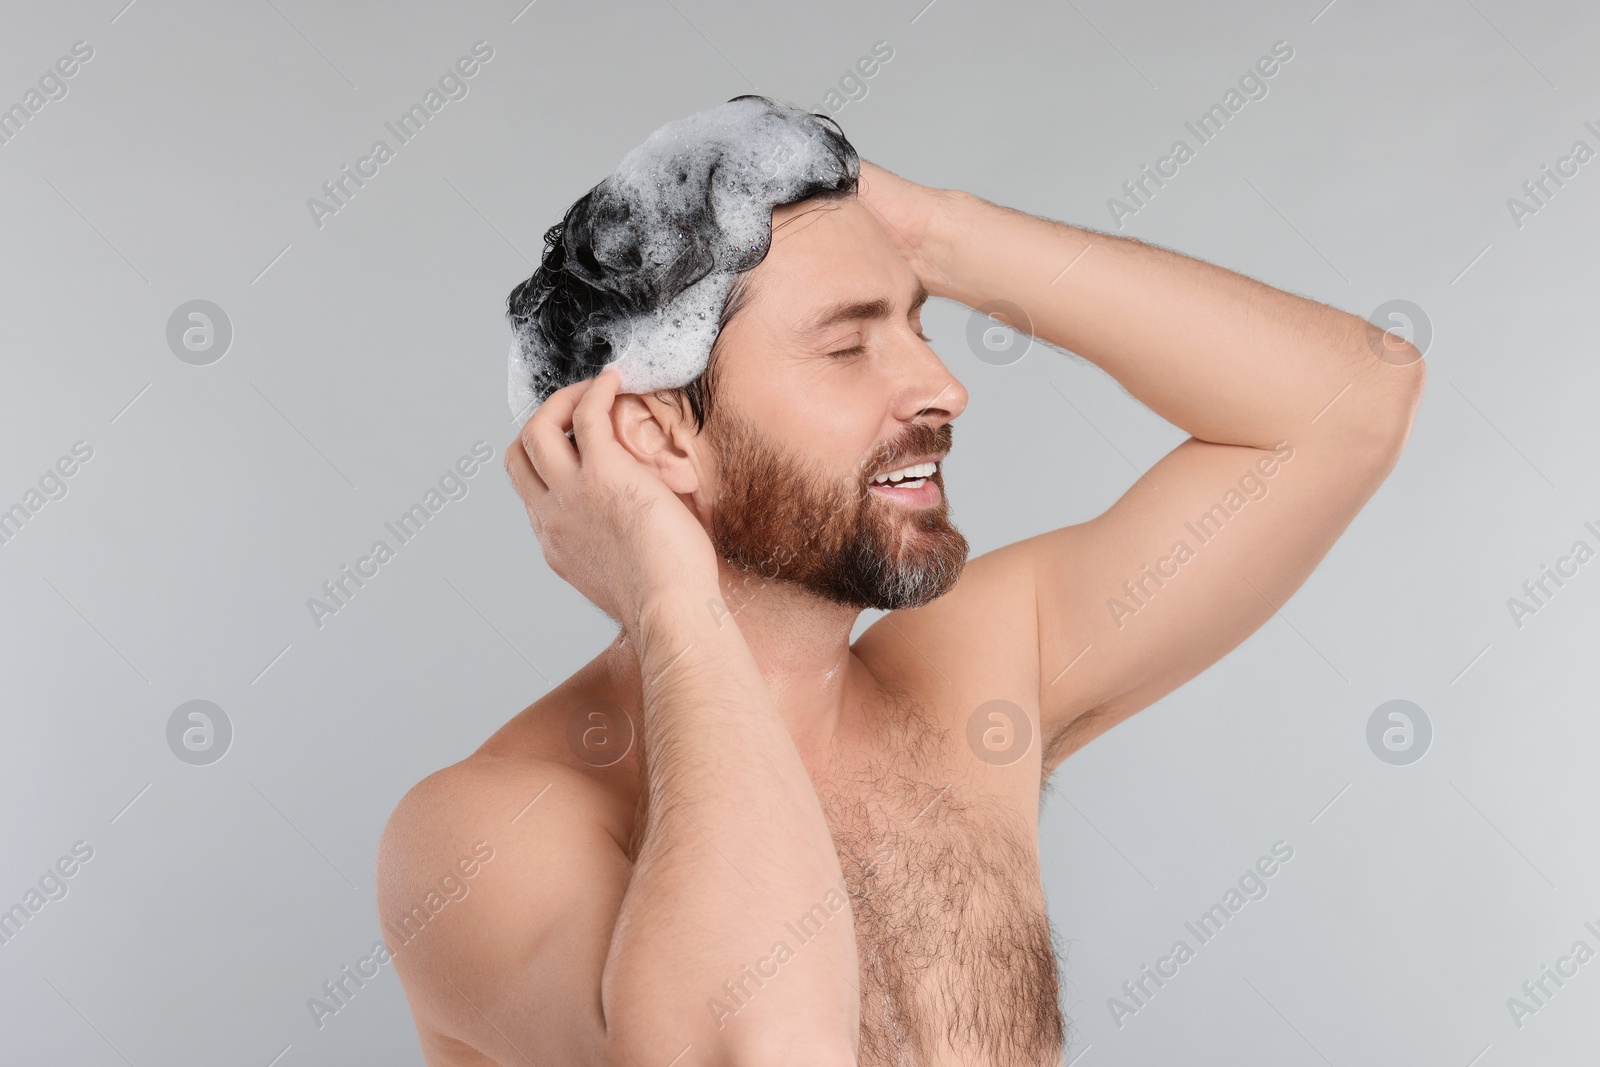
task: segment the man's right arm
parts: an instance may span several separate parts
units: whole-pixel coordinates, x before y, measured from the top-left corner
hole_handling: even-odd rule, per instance
[[[754,1052],[756,1062],[853,1063],[859,1024],[859,974],[853,923],[837,854],[815,789],[742,634],[730,616],[708,610],[717,590],[704,589],[658,598],[645,606],[633,637],[639,652],[644,690],[643,736],[647,775],[647,830],[611,944],[601,996],[608,1017],[623,1029],[647,1034],[697,1032],[713,1042],[739,1032],[733,1046]],[[712,1012],[712,998],[738,1010],[734,1018]],[[802,943],[792,931],[804,917],[808,939]],[[828,917],[813,937],[819,915]]]
[[[507,1065],[534,1062],[661,1067],[705,1064],[854,1063],[859,1021],[858,970],[853,927],[836,852],[811,781],[737,625],[706,609],[716,590],[686,589],[647,602],[628,633],[642,662],[646,829],[634,865],[595,814],[603,795],[584,771],[551,763],[476,757],[426,780],[403,801],[386,831],[380,858],[380,907],[420,1030],[443,1032]],[[449,903],[414,941],[398,944],[393,925],[414,908],[463,850],[480,839],[496,850],[459,903]],[[790,929],[808,916],[804,943]]]

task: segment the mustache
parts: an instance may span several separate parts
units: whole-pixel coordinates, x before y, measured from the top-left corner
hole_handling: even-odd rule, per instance
[[[921,423],[914,424],[893,442],[884,446],[864,459],[859,465],[863,480],[870,480],[875,474],[905,466],[905,461],[933,453],[950,451],[953,443],[953,425],[948,422],[938,426]]]

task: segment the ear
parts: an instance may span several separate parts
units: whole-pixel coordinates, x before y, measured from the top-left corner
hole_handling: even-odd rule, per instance
[[[692,431],[692,418],[675,406],[647,394],[620,394],[615,399],[610,413],[616,440],[636,459],[657,474],[665,485],[676,494],[685,495],[696,493],[703,483],[696,436]]]

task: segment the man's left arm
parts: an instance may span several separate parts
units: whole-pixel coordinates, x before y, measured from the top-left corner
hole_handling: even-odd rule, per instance
[[[1031,321],[1011,324],[1095,363],[1155,413],[1192,435],[1144,474],[1103,516],[1001,548],[1005,571],[1026,570],[1036,591],[1042,736],[1047,771],[1097,735],[1200,673],[1263,624],[1299,587],[1398,461],[1421,394],[1425,372],[1419,351],[1354,315],[1284,292],[1217,266],[1144,243],[1037,218],[963,193],[944,193],[912,260],[929,292],[975,308],[1003,300],[1020,307]],[[1045,450],[1019,459],[1027,468],[1044,471],[1075,458]]]

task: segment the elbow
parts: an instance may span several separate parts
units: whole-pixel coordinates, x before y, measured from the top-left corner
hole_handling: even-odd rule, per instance
[[[1385,383],[1395,407],[1388,415],[1386,430],[1390,446],[1396,454],[1403,449],[1409,437],[1426,385],[1426,364],[1420,351],[1408,343],[1404,347],[1415,357],[1404,364],[1383,368],[1390,380]],[[1398,373],[1389,375],[1390,370]]]
[[[1426,364],[1421,351],[1414,345],[1386,332],[1363,354],[1365,365],[1364,381],[1357,386],[1362,395],[1359,418],[1351,428],[1362,452],[1369,453],[1375,461],[1392,463],[1403,450],[1408,440],[1426,385]]]

